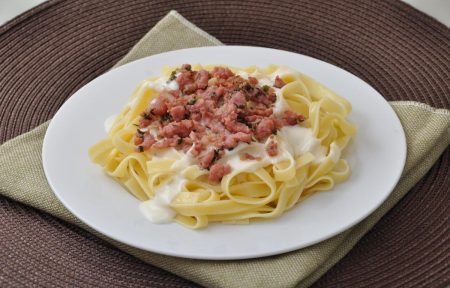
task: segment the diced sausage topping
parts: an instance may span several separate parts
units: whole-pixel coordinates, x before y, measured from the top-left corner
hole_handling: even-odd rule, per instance
[[[278,145],[276,141],[272,138],[268,143],[266,147],[266,151],[269,156],[273,157],[278,155]]]
[[[245,154],[240,155],[240,160],[258,160],[258,161],[262,159],[262,158],[258,156],[254,156],[248,153],[243,153]]]
[[[272,87],[266,85],[260,86],[257,78],[252,77],[244,78],[233,73],[228,67],[215,67],[210,71],[204,70],[194,71],[189,63],[184,65],[172,72],[170,80],[175,80],[178,85],[178,90],[162,90],[160,95],[151,101],[147,110],[140,115],[139,127],[133,141],[137,151],[142,152],[151,148],[162,148],[173,147],[180,150],[188,151],[198,159],[199,166],[205,169],[209,169],[209,181],[218,182],[222,177],[230,172],[230,166],[216,162],[224,155],[224,149],[231,150],[241,143],[264,142],[284,126],[290,126],[295,125],[305,120],[304,116],[286,109],[280,117],[273,115],[273,109],[277,98],[274,87],[279,88],[283,87],[286,83],[277,75]],[[268,156],[276,156],[278,152],[277,142],[269,139],[266,149]],[[261,158],[245,154],[240,157],[247,160],[257,160]],[[150,127],[154,133],[150,133]]]
[[[211,166],[209,175],[208,180],[213,183],[216,183],[220,181],[223,177],[225,175],[231,172],[231,167],[229,166],[230,165],[217,163]]]

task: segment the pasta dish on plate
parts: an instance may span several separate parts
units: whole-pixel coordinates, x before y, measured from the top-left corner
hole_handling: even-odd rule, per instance
[[[176,68],[164,67],[161,77],[151,77],[141,82],[133,92],[129,102],[118,115],[113,115],[104,122],[108,136],[91,147],[89,151],[90,160],[103,167],[104,171],[125,187],[132,195],[142,201],[139,208],[149,221],[157,223],[178,222],[192,229],[205,227],[214,222],[244,224],[251,221],[278,217],[314,192],[329,190],[337,183],[344,181],[350,176],[350,166],[340,155],[356,132],[355,126],[346,119],[352,108],[350,103],[313,79],[288,67],[272,65],[262,68],[255,67],[239,68],[217,65],[205,66],[184,64]]]

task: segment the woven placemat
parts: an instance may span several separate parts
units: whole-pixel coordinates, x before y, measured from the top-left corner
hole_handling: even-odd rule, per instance
[[[32,10],[0,28],[0,138],[2,142],[26,131],[50,118],[67,98],[83,85],[108,69],[127,52],[129,48],[163,16],[171,9],[176,9],[190,20],[225,43],[272,47],[303,53],[343,67],[370,83],[389,100],[412,100],[424,102],[436,107],[450,108],[450,93],[448,85],[449,57],[449,30],[440,24],[403,3],[394,1],[341,1],[337,2],[310,0],[272,3],[240,1],[209,2],[187,1],[126,1],[51,1]],[[17,286],[32,286],[40,284],[47,286],[113,286],[190,287],[196,285],[135,259],[81,230],[35,210],[2,198],[0,204],[0,254],[3,264],[0,271],[0,283]],[[316,287],[357,286],[367,287],[416,286],[439,287],[449,283],[449,249],[448,220],[450,154],[448,149],[423,180],[390,212],[358,244],[347,256],[316,283]]]

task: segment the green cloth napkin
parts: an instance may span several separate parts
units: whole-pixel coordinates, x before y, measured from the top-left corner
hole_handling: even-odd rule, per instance
[[[373,213],[363,221],[339,235],[312,246],[292,252],[276,256],[257,259],[233,261],[212,261],[185,259],[161,255],[144,251],[119,243],[104,236],[89,228],[72,215],[57,199],[47,183],[42,167],[41,148],[48,122],[41,125],[33,130],[7,142],[0,146],[0,193],[7,197],[42,210],[62,219],[80,226],[124,251],[146,262],[208,287],[308,287],[344,256],[371,227],[408,192],[431,167],[450,142],[450,111],[442,109],[435,109],[417,102],[390,102],[399,117],[406,132],[408,153],[405,170],[399,183],[387,200]],[[219,41],[193,25],[173,10],[159,22],[116,66],[147,56],[162,52],[184,48],[201,46],[222,45]]]

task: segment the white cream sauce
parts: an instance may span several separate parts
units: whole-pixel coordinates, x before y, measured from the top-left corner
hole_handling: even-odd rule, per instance
[[[307,153],[312,153],[315,157],[315,161],[318,162],[326,157],[326,148],[320,145],[320,141],[314,137],[312,129],[299,126],[284,126],[280,131],[288,148],[290,153],[294,156],[300,156]]]
[[[333,162],[336,163],[340,160],[341,156],[341,152],[342,152],[340,148],[337,144],[331,142],[329,155]]]
[[[171,165],[171,169],[176,173],[168,182],[161,185],[154,190],[155,197],[140,204],[140,209],[146,218],[153,223],[166,223],[171,222],[176,215],[176,212],[169,206],[172,201],[182,190],[186,180],[182,175],[183,175],[182,171],[189,166],[196,164],[196,160],[188,150],[186,154],[173,148],[169,149],[161,150],[153,154],[153,158],[162,159],[178,159]]]
[[[167,223],[171,222],[176,215],[176,213],[170,206],[170,204],[175,197],[183,190],[183,187],[186,182],[184,178],[179,175],[175,175],[174,177],[170,179],[167,183],[163,183],[154,190],[155,196],[154,198],[147,201],[142,202],[139,206],[140,210],[148,220],[154,223]]]
[[[167,82],[168,81],[166,77],[161,77],[153,81],[148,81],[147,83],[147,87],[159,91],[161,91],[165,89],[170,90],[178,90],[179,88],[178,83],[174,80]]]
[[[249,75],[250,76],[247,72],[243,71],[237,71],[236,74],[237,75],[247,80],[248,80]]]
[[[197,164],[197,160],[196,159],[191,153],[192,146],[191,149],[186,152],[188,153],[180,153],[182,156],[171,165],[171,169],[172,169],[175,171],[180,172],[189,166]]]
[[[289,108],[288,104],[284,98],[282,91],[282,89],[274,88],[275,89],[276,97],[276,101],[274,105],[273,112],[273,114],[277,116],[281,116],[284,110],[288,109]]]

